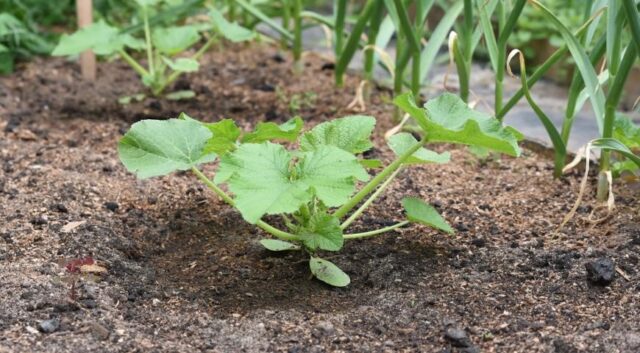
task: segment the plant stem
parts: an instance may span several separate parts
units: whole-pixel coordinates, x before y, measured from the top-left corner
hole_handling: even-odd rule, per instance
[[[403,168],[399,168],[389,176],[385,182],[357,209],[349,218],[342,223],[340,227],[344,230],[364,212],[369,206],[386,188],[390,183],[397,175],[401,170]]]
[[[208,178],[198,169],[196,167],[192,167],[192,172],[210,189],[220,197],[227,203],[231,206],[235,208],[235,203],[231,197],[227,194]],[[296,235],[280,230],[261,220],[258,220],[255,225],[262,229],[280,239],[288,241],[298,241],[301,239]]]
[[[144,76],[149,75],[149,72],[127,53],[124,49],[120,49],[118,52],[121,57],[141,76]]]
[[[345,240],[359,239],[373,236],[383,233],[391,231],[404,226],[410,223],[409,221],[403,221],[390,226],[379,229],[371,231],[358,233],[348,234],[342,235]]]
[[[292,12],[294,27],[294,40],[293,45],[294,67],[294,74],[301,74],[303,70],[302,61],[301,62],[302,54],[302,19],[301,15],[302,7],[302,0],[293,0],[293,14]]]
[[[411,53],[412,61],[412,72],[411,89],[417,103],[419,103],[420,79],[420,57],[421,53],[420,46],[420,40],[418,37],[416,32],[410,22],[406,7],[402,0],[393,0],[397,10],[401,29],[404,33],[404,37],[406,38]]]
[[[497,42],[498,51],[497,62],[497,70],[495,80],[494,112],[499,112],[502,110],[503,98],[503,81],[504,81],[507,50],[507,42],[526,2],[526,0],[517,0],[513,8],[510,13],[508,18],[504,21],[505,11],[504,6],[500,0],[498,3],[498,10],[501,21],[500,22],[505,24],[501,26],[499,36]]]
[[[281,0],[282,10],[282,25],[284,29],[289,30],[290,25],[291,9],[290,5],[289,0]],[[287,39],[283,36],[281,36],[280,40],[282,49],[286,49],[288,44]]]
[[[168,77],[160,86],[153,90],[153,95],[158,95],[169,85],[181,76],[185,72],[179,71],[173,71]],[[200,59],[217,39],[217,35],[212,35],[212,37],[194,54],[191,58],[197,61]]]
[[[414,153],[426,143],[426,136],[400,156],[379,173],[357,193],[348,201],[332,214],[338,218],[342,218],[349,212],[361,201],[368,195],[392,173],[402,166],[403,163]]]
[[[347,9],[347,0],[336,0],[334,12],[335,12],[335,31],[334,29],[335,37],[335,43],[334,52],[336,60],[340,57],[343,49],[345,20]],[[339,85],[342,85],[342,82],[339,82]],[[339,79],[336,77],[336,81]]]
[[[628,46],[620,63],[617,74],[609,88],[609,92],[605,104],[605,114],[603,126],[603,133],[602,138],[613,138],[613,127],[615,120],[617,106],[621,98],[623,90],[630,71],[636,59],[637,53],[637,46],[632,41]],[[603,174],[610,170],[610,150],[603,150],[601,155],[600,164],[600,180],[604,180],[604,182],[599,181],[597,191],[597,196],[598,200],[603,201],[607,198],[608,184],[606,178],[603,178]]]
[[[375,45],[378,34],[383,18],[382,13],[385,4],[381,1],[378,1],[373,11],[373,13],[370,19],[367,37],[367,46],[371,46],[372,48],[364,53],[365,58],[364,65],[364,76],[366,80],[371,82],[373,79],[374,62],[376,53],[373,49]],[[365,86],[366,91],[364,95],[368,100],[369,94],[369,86]]]
[[[143,9],[143,15],[144,27],[146,46],[147,55],[149,72],[150,74],[155,76],[155,67],[153,57],[153,50],[151,40],[151,36],[149,23],[148,16],[148,10],[146,6]]]

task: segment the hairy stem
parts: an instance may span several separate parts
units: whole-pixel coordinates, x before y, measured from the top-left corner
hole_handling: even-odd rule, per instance
[[[357,239],[364,238],[377,235],[383,233],[391,231],[404,226],[410,223],[409,221],[403,221],[390,226],[379,229],[371,231],[351,234],[346,234],[343,236],[345,240]]]
[[[346,220],[341,224],[341,229],[345,229],[363,213],[370,205],[386,188],[402,169],[403,168],[399,168],[389,176],[389,177],[361,206]]]
[[[122,59],[126,61],[140,76],[144,76],[149,75],[149,72],[132,57],[123,49],[120,49],[118,52]]]
[[[235,203],[231,197],[227,194],[208,178],[198,169],[196,167],[192,167],[192,172],[210,189],[220,197],[227,203],[235,208]],[[288,241],[298,241],[301,239],[299,237],[293,234],[280,230],[261,220],[256,221],[256,226],[271,234],[280,239]]]
[[[155,75],[155,67],[153,57],[153,50],[152,46],[151,39],[150,27],[148,17],[148,10],[146,6],[143,9],[143,15],[144,27],[146,46],[147,55],[149,72],[153,75]]]
[[[400,156],[393,162],[390,164],[378,174],[346,203],[334,212],[334,216],[338,218],[342,218],[356,206],[361,201],[368,195],[391,174],[401,167],[404,162],[414,153],[426,143],[426,137],[423,137],[423,139],[417,143]]]

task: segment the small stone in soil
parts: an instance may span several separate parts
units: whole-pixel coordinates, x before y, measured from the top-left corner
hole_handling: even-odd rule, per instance
[[[59,319],[51,319],[42,321],[38,324],[38,328],[40,332],[47,333],[52,333],[58,330],[59,329],[60,323]]]
[[[587,274],[587,280],[594,285],[605,286],[609,284],[614,280],[615,276],[615,264],[612,259],[608,258],[599,258],[591,262],[586,263],[585,267]]]
[[[61,203],[57,203],[52,206],[52,210],[62,213],[68,213],[68,209],[65,204]]]
[[[39,215],[31,220],[31,223],[35,225],[43,225],[48,223],[48,216],[46,215]]]
[[[486,246],[486,240],[482,238],[475,238],[471,240],[471,243],[477,247],[481,248]]]
[[[84,307],[88,309],[93,309],[97,307],[97,303],[95,300],[91,299],[82,299],[84,300],[80,300],[80,304]]]
[[[79,310],[79,306],[74,302],[67,302],[63,303],[57,303],[53,305],[54,312],[70,312]]]
[[[321,321],[315,326],[314,335],[314,336],[318,337],[332,335],[335,331],[335,329],[332,323],[327,321]]]
[[[445,332],[445,339],[450,342],[453,346],[458,347],[471,347],[472,344],[465,331],[459,328],[455,327],[448,327]]]
[[[105,208],[106,208],[110,211],[114,212],[119,208],[119,204],[116,202],[109,201],[109,202],[104,203]]]

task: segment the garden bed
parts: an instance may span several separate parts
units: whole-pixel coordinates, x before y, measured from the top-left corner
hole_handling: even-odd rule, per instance
[[[373,239],[349,241],[342,252],[325,256],[351,275],[352,284],[337,290],[309,277],[307,260],[300,254],[272,254],[256,243],[262,234],[187,173],[141,181],[125,171],[117,158],[116,143],[133,120],[176,117],[181,111],[208,122],[231,116],[247,130],[260,121],[285,122],[295,111],[310,125],[353,113],[346,110],[359,81],[349,76],[344,89],[334,88],[331,62],[311,54],[301,78],[290,74],[291,61],[272,47],[252,46],[207,55],[199,73],[176,82],[177,88],[196,91],[196,99],[176,102],[153,99],[121,106],[116,99],[143,90],[132,72],[119,63],[101,63],[96,84],[81,81],[75,64],[53,59],[33,62],[0,84],[0,352],[52,351],[69,352],[100,351],[325,352],[440,351],[463,352],[632,352],[640,350],[640,237],[636,193],[629,187],[618,187],[617,209],[609,219],[597,225],[584,221],[594,206],[591,189],[573,221],[558,233],[556,229],[576,199],[581,172],[576,170],[561,180],[552,180],[552,162],[526,148],[520,158],[503,157],[481,162],[461,147],[452,149],[452,163],[405,169],[373,209],[358,221],[357,229],[363,231],[401,218],[400,195],[416,195],[433,204],[457,231],[452,237],[415,225]],[[378,118],[374,155],[387,161],[392,158],[381,137],[392,125],[388,91],[376,90],[366,113]],[[63,262],[91,256],[108,270],[96,279],[81,278],[73,291]],[[614,259],[618,269],[615,280],[605,288],[588,283],[585,264],[604,257]],[[438,152],[454,147],[438,146]]]

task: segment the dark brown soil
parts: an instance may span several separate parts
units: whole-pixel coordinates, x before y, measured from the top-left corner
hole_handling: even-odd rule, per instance
[[[591,189],[575,219],[558,233],[556,228],[576,198],[580,174],[576,172],[561,180],[552,180],[552,163],[527,149],[520,159],[503,158],[481,163],[463,149],[454,148],[452,164],[407,169],[356,227],[362,231],[400,218],[398,202],[402,196],[417,195],[434,204],[457,230],[456,236],[446,236],[425,227],[413,226],[373,239],[349,242],[341,253],[325,255],[351,275],[352,284],[344,289],[331,288],[311,278],[303,254],[273,255],[256,243],[264,234],[246,223],[187,172],[141,182],[124,170],[117,158],[115,143],[133,120],[172,117],[183,111],[201,120],[238,119],[247,130],[261,120],[284,121],[297,112],[311,125],[327,118],[351,114],[346,108],[359,81],[350,76],[344,89],[333,88],[328,61],[309,54],[305,73],[300,78],[290,74],[291,61],[272,47],[234,48],[208,56],[201,72],[179,81],[177,89],[193,89],[199,96],[183,103],[150,98],[124,107],[115,102],[118,97],[143,90],[132,72],[119,63],[101,63],[97,83],[82,82],[74,63],[49,59],[32,63],[13,76],[0,81],[0,352],[182,352],[199,351],[222,352],[640,352],[640,228],[638,224],[637,191],[628,185],[617,185],[617,209],[606,221],[595,225],[584,220],[595,205]],[[379,138],[390,125],[391,108],[385,91],[376,91],[366,113],[379,118],[377,154],[384,159],[391,157]],[[602,287],[588,283],[585,264],[605,256],[615,261],[618,271],[612,284]],[[64,270],[64,261],[92,256],[108,273],[95,278],[75,277]],[[301,109],[291,112],[291,100],[303,101]],[[64,227],[79,221],[85,222],[67,233]],[[51,334],[38,331],[48,324],[55,328]]]

